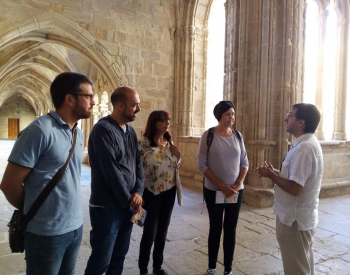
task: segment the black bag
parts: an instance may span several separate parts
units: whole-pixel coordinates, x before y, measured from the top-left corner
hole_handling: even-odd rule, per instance
[[[12,253],[23,253],[24,249],[24,232],[26,228],[27,224],[25,220],[25,216],[23,215],[23,211],[22,209],[20,210],[15,210],[9,223],[8,222],[9,232],[9,243]]]

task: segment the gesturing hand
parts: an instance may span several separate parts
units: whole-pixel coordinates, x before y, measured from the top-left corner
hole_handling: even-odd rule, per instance
[[[258,173],[259,177],[269,177],[270,174],[274,172],[274,168],[273,168],[272,164],[265,161],[264,160],[264,165],[260,165],[262,166],[256,168],[256,172]]]

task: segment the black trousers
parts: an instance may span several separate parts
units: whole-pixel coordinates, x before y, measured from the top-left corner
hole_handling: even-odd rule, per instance
[[[204,198],[206,202],[207,207],[209,216],[209,221],[208,252],[209,258],[208,269],[215,269],[220,245],[220,240],[222,229],[223,227],[224,235],[223,241],[224,263],[225,271],[230,272],[232,269],[232,265],[235,246],[236,236],[236,230],[239,214],[240,209],[243,197],[243,190],[239,190],[239,194],[237,203],[229,204],[216,204],[215,201],[216,191],[212,191],[204,187]]]
[[[160,270],[163,262],[163,255],[167,233],[170,222],[176,194],[176,186],[170,189],[157,195],[155,195],[146,188],[145,187],[143,198],[145,202],[144,208],[147,212],[146,221],[145,219],[144,229],[140,245],[139,264],[140,273],[143,274],[148,272],[147,266],[149,262],[151,249],[154,242],[153,257],[153,268],[156,270]]]

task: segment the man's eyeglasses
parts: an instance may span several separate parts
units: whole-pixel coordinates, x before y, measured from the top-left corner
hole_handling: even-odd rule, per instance
[[[294,115],[290,112],[286,114],[286,116],[287,118],[294,117],[296,116]]]
[[[70,95],[79,96],[83,96],[87,98],[91,101],[93,100],[94,95],[92,94],[72,94]]]

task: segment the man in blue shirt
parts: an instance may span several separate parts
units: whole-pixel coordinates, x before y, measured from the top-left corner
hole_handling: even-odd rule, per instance
[[[93,105],[93,82],[86,76],[71,72],[66,72],[57,76],[52,83],[50,89],[52,100],[56,110],[38,118],[21,131],[8,160],[9,162],[5,171],[0,187],[10,204],[19,209],[23,207],[25,215],[27,213],[38,196],[55,174],[64,164],[67,158],[73,142],[73,130],[77,130],[76,145],[74,151],[64,174],[53,190],[46,199],[34,217],[28,224],[25,234],[25,256],[27,267],[27,275],[36,274],[59,274],[63,275],[74,274],[76,259],[77,261],[82,235],[82,227],[83,223],[81,205],[80,180],[82,158],[84,147],[84,138],[81,130],[76,127],[79,119],[91,117]]]
[[[130,220],[134,209],[138,210],[142,204],[144,180],[143,166],[141,161],[137,138],[135,131],[128,123],[134,120],[140,110],[139,104],[140,102],[138,94],[132,89],[128,87],[119,87],[111,94],[111,101],[113,105],[113,110],[112,114],[99,120],[93,128],[90,134],[88,148],[91,171],[91,182],[90,215],[92,229],[90,233],[90,240],[92,251],[85,271],[85,275],[96,275],[109,274],[118,275],[122,274],[124,260],[129,248],[131,233],[133,224]]]

